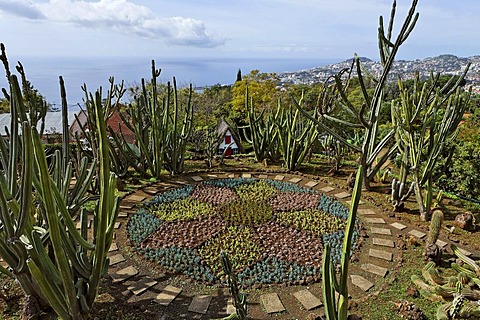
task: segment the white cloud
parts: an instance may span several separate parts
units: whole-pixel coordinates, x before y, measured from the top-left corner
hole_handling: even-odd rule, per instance
[[[42,12],[36,8],[34,6],[31,2],[27,1],[17,0],[0,0],[0,11],[3,11],[8,14],[34,20],[41,19],[45,18]]]
[[[136,4],[127,0],[100,0],[96,1],[76,0],[50,0],[46,2],[16,1],[0,0],[0,11],[33,20],[44,18],[56,22],[72,23],[85,28],[109,28],[121,33],[132,34],[151,39],[161,39],[170,44],[185,46],[208,47],[215,47],[224,44],[225,39],[207,32],[204,22],[191,18],[181,17],[157,18],[146,6]]]

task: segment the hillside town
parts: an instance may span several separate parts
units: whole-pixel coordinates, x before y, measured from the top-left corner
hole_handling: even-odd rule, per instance
[[[468,63],[472,63],[466,77],[467,82],[467,86],[471,87],[473,92],[480,93],[480,55],[478,55],[466,58],[448,54],[444,54],[433,58],[417,59],[412,61],[400,60],[394,62],[392,69],[389,75],[391,79],[397,79],[399,75],[402,79],[410,79],[418,70],[420,77],[425,78],[429,77],[431,72],[435,73],[439,72],[442,74],[461,75],[464,71]],[[325,81],[329,77],[346,68],[350,68],[352,63],[351,59],[339,63],[292,72],[286,72],[278,75],[282,84],[311,84]],[[382,69],[381,62],[362,57],[360,60],[362,65],[365,70],[375,76],[379,75]]]

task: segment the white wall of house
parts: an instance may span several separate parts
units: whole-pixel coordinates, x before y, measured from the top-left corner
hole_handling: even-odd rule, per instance
[[[232,150],[234,149],[238,149],[238,145],[236,144],[234,140],[231,132],[229,131],[231,130],[227,130],[226,134],[225,135],[222,140],[222,141],[219,146],[219,149],[223,150],[229,145]],[[226,143],[228,142],[226,141],[228,136],[230,136],[230,143]],[[231,145],[229,144],[232,143]]]

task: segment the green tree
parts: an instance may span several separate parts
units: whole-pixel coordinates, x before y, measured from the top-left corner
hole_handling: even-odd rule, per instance
[[[196,92],[193,97],[194,127],[199,128],[207,126],[213,126],[217,124],[219,118],[229,119],[231,106],[232,94],[232,86],[225,86],[217,84],[210,87],[206,88],[201,92]]]
[[[238,123],[245,123],[246,118],[245,117],[246,112],[245,101],[245,94],[247,86],[248,86],[249,95],[258,111],[267,110],[276,108],[277,92],[276,87],[278,79],[275,73],[262,73],[258,70],[252,70],[249,74],[243,77],[242,81],[237,81],[232,88],[231,113],[231,117]]]

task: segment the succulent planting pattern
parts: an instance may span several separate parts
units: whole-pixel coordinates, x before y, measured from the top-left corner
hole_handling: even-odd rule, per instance
[[[331,248],[331,257],[335,264],[340,262],[344,233],[349,210],[337,200],[313,190],[287,182],[266,179],[262,180],[254,178],[229,178],[203,181],[196,185],[190,185],[167,191],[146,202],[144,208],[140,209],[129,221],[127,228],[130,241],[133,247],[148,260],[155,262],[171,272],[185,275],[193,279],[211,284],[219,282],[224,277],[220,257],[222,251],[227,253],[241,285],[246,287],[255,285],[276,284],[287,284],[292,285],[312,283],[320,279],[324,244],[329,243]],[[359,226],[357,220],[353,237],[353,252],[357,247]]]

